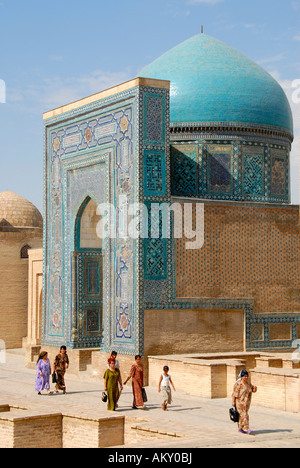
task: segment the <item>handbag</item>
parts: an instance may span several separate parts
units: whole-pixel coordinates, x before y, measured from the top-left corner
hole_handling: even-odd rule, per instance
[[[57,376],[55,372],[52,374],[52,382],[53,384],[57,383]]]
[[[233,407],[229,409],[230,420],[234,422],[235,423],[237,423],[239,420],[239,414],[236,408],[234,407]]]
[[[144,403],[148,401],[147,399],[147,395],[145,389],[146,388],[142,388],[142,398]]]
[[[106,393],[104,392],[102,392],[102,400],[104,403],[107,402],[107,398],[108,398]]]

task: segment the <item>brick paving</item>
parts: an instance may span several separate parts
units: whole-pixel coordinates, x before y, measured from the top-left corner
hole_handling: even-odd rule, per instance
[[[147,387],[148,400],[147,409],[131,410],[132,398],[131,387],[126,385],[120,399],[118,411],[108,415],[125,416],[126,425],[125,448],[231,448],[300,448],[300,414],[289,413],[277,410],[255,406],[255,396],[250,412],[250,423],[255,435],[251,436],[237,434],[237,425],[229,421],[228,410],[232,402],[229,398],[212,400],[187,395],[182,392],[173,392],[173,403],[167,412],[163,412],[160,405],[160,396],[156,388]],[[101,400],[101,393],[103,389],[103,381],[80,379],[70,374],[66,376],[67,394],[37,395],[34,391],[35,370],[26,368],[23,350],[15,350],[6,352],[6,364],[0,364],[0,402],[27,408],[42,408],[48,411],[61,411],[79,414],[91,413],[100,417],[108,417],[106,406]]]

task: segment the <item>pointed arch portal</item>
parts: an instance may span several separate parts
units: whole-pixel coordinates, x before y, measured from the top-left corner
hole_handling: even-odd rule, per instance
[[[84,347],[101,346],[103,331],[103,264],[102,241],[97,235],[96,228],[97,224],[101,218],[97,213],[97,203],[88,195],[80,207],[76,218],[75,227],[74,251],[72,257],[72,341],[80,343],[80,347]]]

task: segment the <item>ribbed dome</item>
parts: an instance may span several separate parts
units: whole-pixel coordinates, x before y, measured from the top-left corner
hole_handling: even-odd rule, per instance
[[[30,202],[24,198],[12,192],[8,191],[3,191],[5,192],[0,193],[0,227],[34,227],[43,228],[43,219],[41,214],[37,208]]]
[[[171,124],[189,123],[193,124],[210,123],[241,124],[259,125],[265,127],[275,127],[293,135],[293,121],[291,109],[287,98],[279,83],[258,65],[237,50],[214,38],[203,34],[199,34],[185,41],[164,54],[142,70],[137,76],[168,80],[171,82],[170,97],[170,116]]]

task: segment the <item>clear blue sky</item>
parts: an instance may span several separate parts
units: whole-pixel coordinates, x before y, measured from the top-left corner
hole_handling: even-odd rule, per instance
[[[43,206],[43,112],[133,78],[141,68],[175,45],[200,32],[202,23],[206,34],[211,35],[238,49],[258,63],[279,80],[290,99],[293,91],[291,85],[293,80],[300,79],[300,0],[111,0],[60,1],[22,0],[0,0],[0,78],[6,83],[6,103],[0,103],[0,191],[11,190],[28,199],[41,210]],[[291,168],[292,203],[299,203],[299,105],[293,104],[296,138],[292,155]]]

